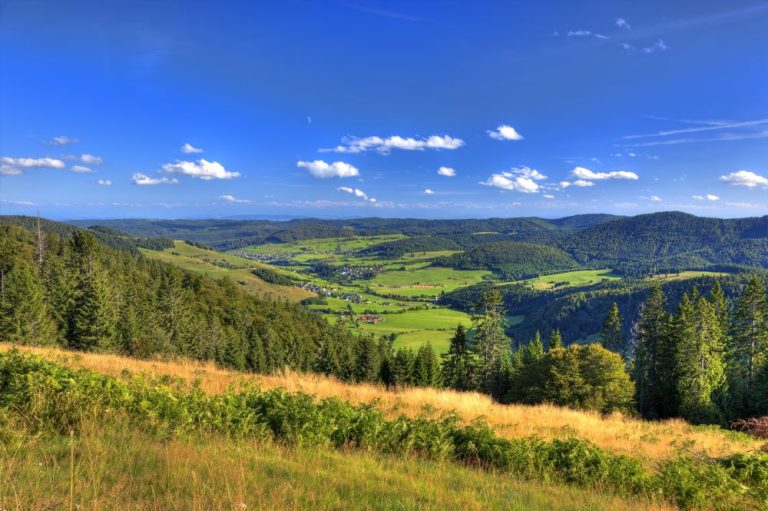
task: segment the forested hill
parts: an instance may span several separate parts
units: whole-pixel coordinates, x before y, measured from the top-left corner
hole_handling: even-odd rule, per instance
[[[577,262],[565,252],[555,247],[527,243],[511,242],[500,242],[485,244],[461,253],[439,258],[434,261],[434,265],[470,270],[488,269],[500,275],[503,279],[516,280],[527,276],[571,270],[578,267]]]
[[[141,237],[162,237],[195,241],[220,249],[232,249],[244,246],[272,242],[290,242],[307,239],[364,235],[402,234],[411,237],[429,236],[462,239],[465,246],[472,243],[472,237],[487,236],[477,239],[478,242],[493,241],[489,236],[494,236],[506,240],[538,242],[551,242],[564,236],[576,229],[582,229],[620,218],[610,215],[594,215],[590,214],[551,220],[532,217],[524,218],[507,218],[440,220],[367,218],[340,220],[299,219],[287,221],[249,220],[158,220],[136,219],[101,220],[79,220],[71,223],[80,226],[102,225]]]
[[[619,219],[582,230],[558,241],[557,245],[570,254],[580,263],[592,266],[608,266],[631,272],[633,268],[673,269],[703,267],[715,264],[736,264],[764,268],[768,267],[768,216],[757,218],[729,219],[705,218],[678,212],[665,212]]]
[[[230,367],[264,372],[286,367],[304,371],[316,369],[323,356],[331,356],[347,370],[354,366],[343,357],[351,357],[357,341],[372,344],[372,340],[354,337],[343,329],[332,329],[322,317],[297,305],[261,299],[247,294],[228,279],[217,280],[127,251],[114,249],[101,242],[93,232],[41,221],[42,236],[38,236],[36,220],[34,231],[5,222],[0,227],[0,340],[26,344],[56,345],[70,349],[120,352],[141,357],[161,354],[211,360]]]

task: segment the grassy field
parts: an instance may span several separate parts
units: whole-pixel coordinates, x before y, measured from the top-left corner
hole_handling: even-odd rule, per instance
[[[187,270],[204,274],[213,278],[229,278],[243,287],[247,292],[260,296],[286,299],[292,301],[298,301],[315,295],[296,286],[281,286],[269,283],[251,273],[252,268],[266,267],[281,274],[289,276],[298,280],[306,280],[305,276],[255,261],[190,245],[182,241],[175,241],[175,247],[159,251],[141,249],[142,254],[150,258],[173,264]]]
[[[449,292],[458,288],[476,284],[491,275],[491,271],[479,270],[458,270],[450,268],[436,267],[426,267],[424,268],[413,268],[402,271],[387,272],[376,276],[369,284],[370,289],[377,294],[388,296],[393,295],[411,297],[432,297],[437,296],[442,292]]]
[[[343,384],[332,378],[288,372],[282,375],[247,375],[189,361],[161,361],[139,360],[113,355],[89,353],[75,353],[53,348],[19,348],[71,366],[83,367],[120,378],[124,371],[174,377],[189,382],[198,381],[201,389],[209,393],[220,393],[243,382],[253,382],[265,389],[278,388],[308,393],[320,397],[337,397],[355,403],[373,403],[391,418],[403,414],[412,417],[427,415],[436,416],[454,412],[466,422],[483,418],[500,435],[507,438],[536,436],[546,439],[576,437],[588,440],[607,450],[640,458],[650,464],[685,453],[699,453],[712,457],[759,451],[764,443],[757,439],[711,426],[692,426],[681,420],[650,422],[616,414],[607,416],[548,405],[502,405],[495,403],[486,395],[427,388],[404,389],[397,392],[390,392],[379,386],[366,384]],[[0,344],[0,349],[7,350],[12,345]]]
[[[520,281],[537,289],[544,290],[562,286],[586,286],[598,283],[604,280],[620,280],[621,277],[612,273],[611,269],[603,269],[601,270],[579,270],[547,275],[528,280]]]
[[[653,280],[658,280],[664,282],[668,281],[685,280],[700,277],[715,277],[729,275],[726,273],[721,272],[699,271],[682,271],[684,272],[665,274],[660,274],[650,278]]]
[[[393,235],[371,236],[357,236],[338,238],[323,238],[303,240],[292,243],[269,243],[261,245],[254,245],[230,251],[230,253],[246,253],[275,255],[294,254],[321,254],[325,253],[336,254],[343,252],[360,250],[375,245],[407,237],[398,233]]]
[[[476,470],[453,463],[381,455],[356,451],[335,451],[325,448],[283,447],[277,444],[234,439],[215,435],[193,435],[183,438],[161,438],[113,421],[106,422],[94,419],[85,423],[74,437],[54,433],[30,434],[16,428],[7,441],[0,443],[0,509],[19,511],[63,509],[80,510],[185,510],[204,511],[216,509],[249,510],[336,510],[359,509],[402,510],[474,510],[497,509],[526,511],[545,509],[559,511],[669,509],[649,502],[624,500],[588,490],[516,480],[508,475]]]

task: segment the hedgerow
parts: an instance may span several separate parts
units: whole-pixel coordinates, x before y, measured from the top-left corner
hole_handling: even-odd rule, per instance
[[[13,351],[0,354],[0,414],[10,414],[31,430],[74,431],[87,419],[128,421],[132,426],[161,435],[175,436],[215,433],[295,445],[359,449],[453,461],[504,472],[528,479],[597,488],[623,495],[634,495],[671,500],[684,508],[757,509],[768,504],[768,455],[741,455],[720,459],[699,459],[683,457],[665,462],[655,472],[649,470],[637,459],[608,452],[586,441],[574,438],[546,441],[538,438],[502,439],[483,423],[463,424],[453,415],[438,419],[400,417],[388,420],[373,404],[356,406],[336,398],[318,400],[308,394],[244,387],[215,395],[206,395],[198,387],[135,375],[121,380],[83,369],[75,369],[34,356]]]

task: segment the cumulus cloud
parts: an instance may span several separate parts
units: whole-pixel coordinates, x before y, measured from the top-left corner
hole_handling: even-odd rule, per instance
[[[182,147],[181,148],[181,152],[185,154],[189,154],[202,153],[204,149],[195,147],[188,143],[184,143]]]
[[[322,160],[317,160],[313,161],[301,161],[297,162],[297,167],[307,169],[311,175],[317,178],[325,178],[338,177],[342,178],[359,176],[359,169],[348,163],[339,161],[331,163],[328,163]]]
[[[10,176],[15,175],[19,175],[23,172],[17,167],[4,163],[0,163],[0,175]]]
[[[49,140],[45,141],[46,144],[57,146],[62,146],[78,142],[79,140],[76,138],[65,136],[56,136]]]
[[[243,199],[238,199],[232,195],[222,195],[218,197],[221,200],[229,203],[240,204],[245,204],[253,202],[251,200]]]
[[[79,165],[74,165],[71,167],[71,171],[77,173],[90,173],[94,171],[91,168]]]
[[[0,159],[0,163],[18,168],[46,168],[63,169],[66,165],[62,160],[50,158],[20,158],[2,157]]]
[[[227,171],[219,162],[210,162],[204,159],[201,159],[196,162],[188,161],[178,161],[175,163],[168,163],[162,166],[162,169],[165,173],[186,175],[206,181],[216,179],[232,179],[240,176],[240,172],[233,172]]]
[[[620,28],[628,30],[632,29],[631,28],[630,24],[623,18],[620,17],[615,20],[615,25]]]
[[[452,177],[456,176],[456,172],[454,168],[443,166],[442,166],[437,170],[437,174],[441,176]]]
[[[490,138],[497,140],[503,140],[516,141],[523,140],[524,137],[516,130],[512,126],[506,125],[500,125],[494,130],[488,130],[487,132]]]
[[[563,189],[567,188],[572,185],[572,183],[568,181],[562,181],[559,183],[559,187]]]
[[[435,192],[432,190],[428,188],[423,191],[423,193],[426,195],[433,195]]]
[[[99,179],[97,182],[98,185],[105,186],[111,186],[112,184],[111,180],[109,180]]]
[[[662,200],[659,196],[653,195],[649,197],[649,200],[653,202],[662,202]]]
[[[571,183],[573,186],[580,187],[590,187],[594,186],[594,182],[581,179],[577,180],[576,180]]]
[[[369,198],[367,194],[359,188],[344,187],[340,187],[336,190],[346,193],[348,193],[372,203],[376,202],[376,198]]]
[[[583,180],[606,180],[610,179],[623,180],[636,180],[640,178],[636,173],[629,171],[598,172],[594,172],[589,169],[582,167],[575,167],[572,171],[573,176]]]
[[[545,180],[546,176],[536,170],[526,166],[516,167],[508,171],[492,174],[487,180],[480,183],[482,185],[495,187],[500,189],[517,191],[523,193],[538,193],[542,187],[536,181]]]
[[[422,137],[418,138],[395,136],[385,137],[373,136],[361,138],[355,137],[344,137],[341,144],[334,148],[320,149],[320,152],[355,153],[362,153],[370,150],[374,150],[382,154],[388,154],[394,149],[414,151],[422,151],[427,149],[442,150],[453,150],[461,147],[465,144],[463,140],[446,135],[441,136],[437,135],[433,135],[425,138]]]
[[[87,163],[85,164],[99,165],[103,163],[103,159],[101,157],[92,155],[90,154],[83,154],[80,158],[82,162]]]
[[[750,188],[759,187],[768,187],[768,178],[747,170],[739,170],[720,177],[720,181],[727,183],[734,186],[742,186]]]
[[[714,202],[720,200],[720,197],[716,195],[712,194],[708,194],[704,195],[693,195],[692,198],[696,200],[701,200],[701,201],[705,200]]]
[[[179,183],[176,178],[170,179],[167,177],[157,178],[153,178],[146,175],[142,173],[133,173],[131,180],[135,185],[147,186],[146,185],[175,184]]]

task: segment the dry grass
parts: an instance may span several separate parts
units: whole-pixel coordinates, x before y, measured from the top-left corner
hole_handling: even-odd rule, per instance
[[[21,347],[53,360],[119,377],[123,371],[170,376],[188,381],[199,380],[202,390],[212,393],[219,393],[242,382],[253,382],[264,388],[283,388],[290,391],[301,391],[321,398],[334,396],[355,403],[378,402],[377,406],[389,415],[436,415],[453,411],[466,421],[484,418],[499,435],[509,438],[536,435],[546,439],[574,436],[588,440],[605,449],[638,457],[650,462],[671,457],[683,451],[703,452],[710,456],[722,456],[739,452],[757,451],[763,446],[759,440],[713,427],[694,427],[681,420],[654,422],[639,420],[616,414],[605,417],[598,414],[547,405],[499,405],[482,394],[423,388],[415,388],[389,392],[379,386],[366,384],[346,384],[328,377],[290,372],[283,375],[248,375],[186,360],[174,361],[139,360],[115,355],[71,352],[53,348]],[[0,349],[11,349],[14,345],[0,344]]]
[[[628,511],[672,509],[641,498],[621,499],[596,490],[517,480],[507,474],[476,470],[455,464],[351,451],[283,447],[214,436],[162,440],[119,423],[86,422],[78,436],[60,435],[30,435],[11,446],[0,442],[0,509],[19,511],[66,509],[158,511],[165,510],[342,510],[351,509],[402,510],[477,510]]]

